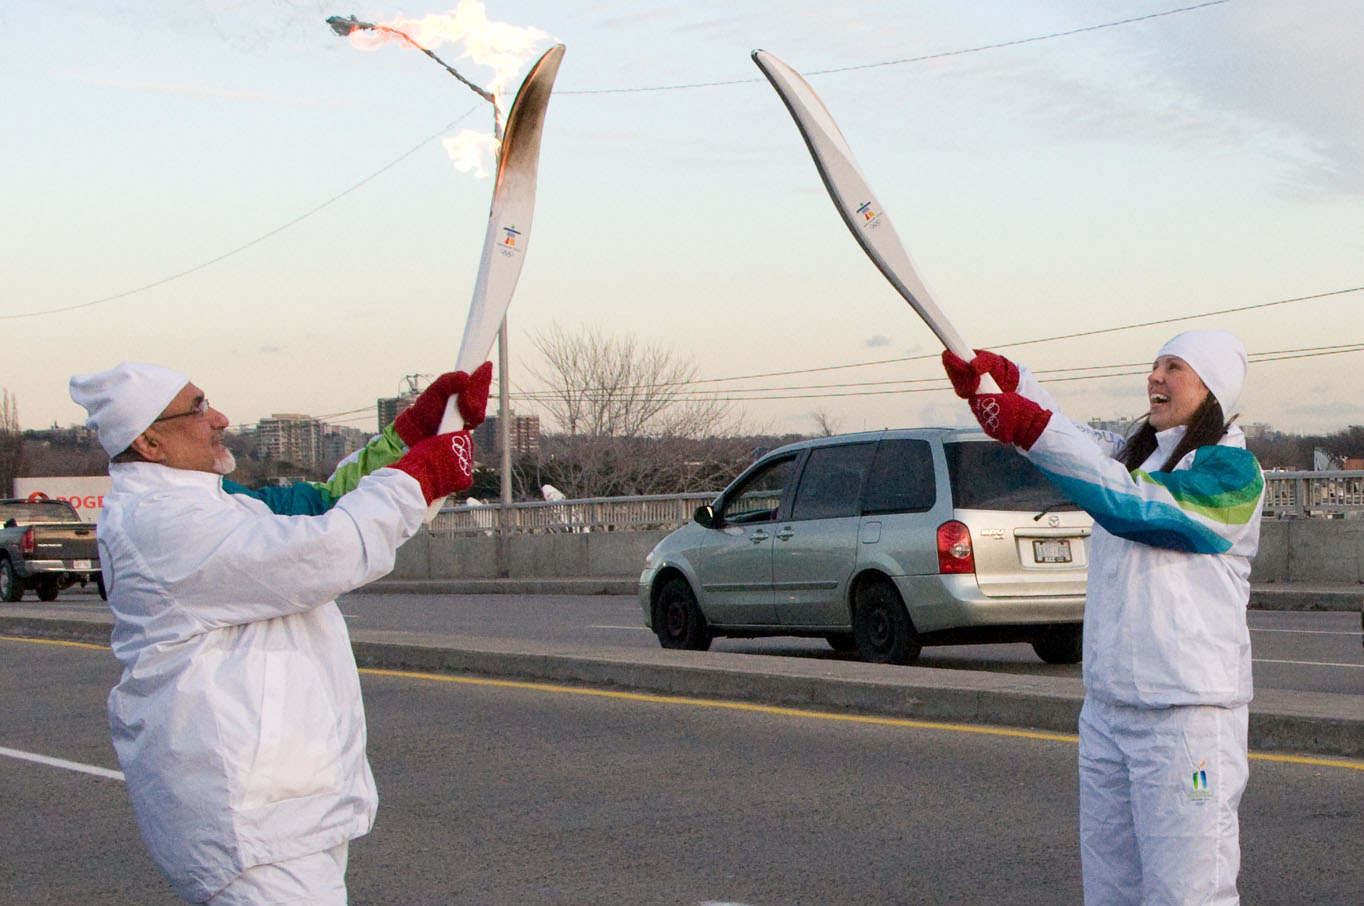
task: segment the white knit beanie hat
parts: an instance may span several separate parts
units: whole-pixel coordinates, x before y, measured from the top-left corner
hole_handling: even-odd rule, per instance
[[[72,376],[69,387],[72,399],[86,409],[89,415],[85,425],[96,430],[102,447],[112,457],[124,451],[154,421],[189,382],[189,377],[176,371],[159,366],[140,363],[126,362],[104,372]]]
[[[1160,349],[1158,356],[1172,355],[1181,358],[1191,366],[1219,403],[1225,418],[1232,415],[1243,389],[1248,363],[1245,347],[1235,335],[1224,330],[1192,330],[1180,334],[1171,339]]]

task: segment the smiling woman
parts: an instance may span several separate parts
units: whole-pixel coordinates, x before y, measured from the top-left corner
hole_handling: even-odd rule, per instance
[[[994,354],[980,353],[969,364],[948,353],[943,357],[950,379],[991,436],[1017,445],[1042,472],[1095,518],[1084,617],[1083,675],[1087,695],[1080,715],[1080,830],[1085,903],[1118,906],[1152,895],[1163,902],[1238,902],[1236,882],[1240,862],[1238,805],[1248,777],[1247,722],[1252,689],[1250,641],[1246,620],[1251,559],[1257,550],[1265,479],[1241,432],[1223,417],[1237,405],[1247,370],[1247,355],[1239,339],[1223,330],[1198,330],[1177,335],[1160,349],[1146,384],[1151,414],[1129,438],[1098,431],[1068,421],[1031,373]],[[978,394],[977,375],[990,373],[1005,393]]]
[[[1246,354],[1238,339],[1224,331],[1190,331],[1178,336],[1162,347],[1147,382],[1150,411],[1146,420],[1127,441],[1120,459],[1129,469],[1138,469],[1156,448],[1158,433],[1182,426],[1188,429],[1161,466],[1161,470],[1170,470],[1187,453],[1201,446],[1218,444],[1230,425],[1225,416],[1238,402],[1247,366]]]

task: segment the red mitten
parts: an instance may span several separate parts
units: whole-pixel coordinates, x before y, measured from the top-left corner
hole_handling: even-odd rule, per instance
[[[994,439],[1019,446],[1024,450],[1029,450],[1045,429],[1052,414],[1050,410],[1043,409],[1036,403],[1014,392],[974,395],[970,398],[970,408],[985,432]]]
[[[460,390],[457,400],[457,405],[462,417],[464,430],[472,430],[484,422],[492,373],[492,363],[490,361],[482,364],[470,375],[467,386]]]
[[[394,422],[394,427],[399,436],[410,449],[422,440],[434,436],[439,428],[449,397],[464,390],[470,384],[470,376],[460,370],[441,375],[426,389],[410,407],[398,415]]]
[[[418,481],[428,504],[454,493],[465,490],[472,486],[474,457],[472,438],[466,430],[427,438],[420,441],[390,467],[407,472]]]
[[[969,364],[949,350],[944,350],[942,357],[944,367],[957,395],[965,400],[978,391],[980,375],[988,373],[1003,392],[1012,392],[1017,389],[1020,373],[1017,365],[1002,356],[986,350],[975,350],[976,354]]]

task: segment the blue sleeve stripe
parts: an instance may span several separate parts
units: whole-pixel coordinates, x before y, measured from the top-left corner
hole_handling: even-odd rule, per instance
[[[1177,506],[1162,501],[1149,501],[1073,477],[1042,469],[1048,477],[1111,534],[1136,542],[1162,548],[1193,553],[1218,554],[1229,551],[1233,543],[1216,532],[1192,520]]]
[[[223,489],[228,493],[248,496],[263,501],[276,515],[320,515],[327,512],[336,502],[321,486],[313,483],[303,482],[285,486],[268,486],[253,490],[224,478]]]

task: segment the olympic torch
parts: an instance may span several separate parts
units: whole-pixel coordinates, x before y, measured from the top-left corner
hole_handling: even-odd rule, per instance
[[[771,83],[787,107],[805,141],[827,190],[846,225],[865,252],[890,283],[918,314],[946,348],[967,361],[973,358],[974,352],[932,297],[890,222],[889,216],[874,195],[855,162],[850,148],[829,112],[812,88],[794,69],[767,51],[754,50],[751,57]],[[999,392],[989,375],[982,375],[981,392]]]
[[[566,46],[557,43],[541,55],[523,79],[504,123],[494,120],[500,140],[489,220],[475,286],[454,368],[470,373],[486,360],[506,314],[519,277],[529,239],[537,181],[539,150],[549,98]],[[497,107],[497,96],[473,83],[402,29],[335,15],[326,21],[338,35],[347,37],[359,33],[380,33],[403,41],[430,57],[466,86]],[[463,423],[454,397],[449,398],[439,429],[439,434],[459,430]],[[443,501],[437,501],[428,512],[428,523],[436,516]],[[533,38],[544,33],[522,29],[523,38]],[[518,29],[498,29],[503,36]]]

